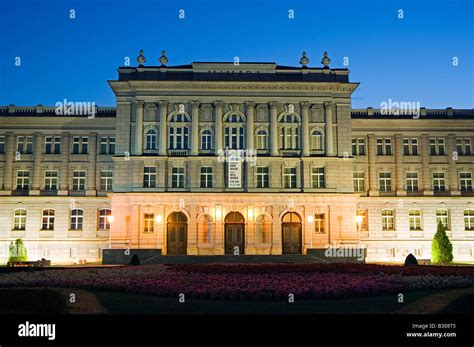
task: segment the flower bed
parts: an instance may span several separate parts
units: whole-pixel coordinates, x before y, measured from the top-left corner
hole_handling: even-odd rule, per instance
[[[0,287],[68,287],[95,290],[130,292],[144,295],[177,296],[182,293],[191,298],[218,300],[286,300],[289,294],[294,294],[297,300],[308,300],[386,294],[418,289],[466,287],[474,286],[474,279],[471,269],[462,274],[453,267],[453,272],[437,269],[438,274],[419,269],[417,271],[402,267],[366,265],[327,264],[315,265],[255,264],[226,265],[210,264],[208,265],[181,265],[166,267],[162,265],[147,265],[136,267],[81,269],[52,270],[12,273],[0,276]]]

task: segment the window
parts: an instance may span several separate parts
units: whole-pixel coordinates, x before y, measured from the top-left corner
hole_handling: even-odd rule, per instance
[[[409,192],[417,192],[419,191],[419,187],[418,174],[415,172],[409,172],[407,173],[406,174],[406,191]]]
[[[257,167],[256,171],[257,179],[257,188],[269,188],[269,168],[267,167]]]
[[[267,243],[271,242],[271,233],[272,227],[270,218],[266,215],[259,215],[256,220],[256,232],[257,242],[263,243]]]
[[[459,182],[460,190],[463,192],[472,192],[472,173],[470,172],[460,172],[459,175]]]
[[[355,155],[365,155],[365,139],[363,138],[352,138],[352,154]]]
[[[257,137],[256,135],[257,143],[257,149],[260,150],[266,150],[267,148],[267,134],[266,130],[262,129],[261,129],[257,131]]]
[[[4,154],[5,152],[5,136],[0,136],[0,154]]]
[[[411,231],[422,230],[421,225],[421,211],[417,209],[415,209],[409,211],[409,227]]]
[[[154,231],[154,214],[150,213],[145,213],[144,216],[144,228],[143,232],[146,233],[153,233]]]
[[[61,138],[58,136],[52,137],[54,136],[46,136],[45,139],[45,148],[44,153],[47,154],[60,154]]]
[[[444,138],[430,138],[430,155],[434,156],[439,155],[445,155],[445,142]]]
[[[418,139],[416,138],[408,139],[410,138],[404,138],[403,141],[403,151],[404,155],[408,156],[411,155],[418,155]]]
[[[53,209],[44,209],[42,212],[42,230],[54,230],[55,212],[55,210]]]
[[[109,154],[115,154],[115,137],[109,137]]]
[[[82,230],[83,226],[83,210],[81,209],[77,209],[77,208],[71,210],[71,225],[70,230]]]
[[[146,188],[155,188],[156,186],[156,180],[157,168],[154,166],[145,166],[144,169],[144,181],[143,186]]]
[[[392,191],[391,174],[390,172],[380,172],[379,175],[379,188],[380,192],[390,192]]]
[[[311,132],[310,141],[310,146],[311,150],[315,150],[319,151],[323,150],[323,145],[322,134],[320,130],[314,130]]]
[[[212,133],[210,129],[207,129],[203,131],[201,137],[201,149],[204,150],[211,150],[212,148]]]
[[[31,136],[19,136],[17,139],[17,151],[22,154],[31,154],[33,151],[33,137]]]
[[[26,226],[26,209],[16,209],[14,212],[14,230],[25,230]]]
[[[315,220],[314,218],[315,228],[315,232],[318,233],[324,233],[325,231],[325,214],[323,213],[319,214],[315,214]]]
[[[294,167],[285,167],[283,171],[283,180],[284,188],[296,188],[296,168]]]
[[[468,231],[474,231],[474,209],[466,209],[468,210],[464,210],[464,220],[465,230]]]
[[[18,170],[17,173],[17,179],[16,190],[21,191],[25,191],[29,190],[29,171],[27,170]]]
[[[101,173],[100,185],[101,187],[100,189],[103,191],[111,191],[113,186],[113,171],[107,170],[102,170]]]
[[[83,191],[85,190],[86,176],[86,171],[74,171],[73,174],[73,191]]]
[[[111,215],[111,209],[104,208],[99,210],[99,230],[110,230],[110,222],[109,218]]]
[[[244,149],[245,144],[244,143],[244,135],[245,133],[241,117],[236,115],[232,117],[227,118],[227,123],[225,127],[225,147],[231,149]],[[234,122],[229,119],[236,119],[239,121]]]
[[[389,209],[383,209],[382,212],[382,230],[385,231],[390,231],[394,230],[394,214],[393,210]]]
[[[183,113],[177,113],[172,115],[169,119],[169,137],[168,148],[171,149],[181,150],[185,150],[189,149],[189,122],[191,122],[191,118],[187,114]]]
[[[206,167],[201,167],[201,173],[200,182],[201,188],[212,188],[213,186],[213,167],[205,166]]]
[[[279,131],[280,137],[279,144],[279,148],[285,150],[295,150],[299,149],[299,126],[300,120],[299,116],[294,113],[287,113],[287,112],[280,115],[278,119],[279,125]],[[311,148],[316,150],[322,147],[317,147],[317,142],[318,130],[312,130],[310,137],[310,142],[317,141]]]
[[[362,171],[358,171],[353,173],[353,177],[354,191],[357,192],[364,192],[365,190],[364,172]]]
[[[446,185],[445,176],[444,172],[434,172],[433,175],[433,188],[434,192],[445,192],[446,190]]]
[[[56,191],[58,187],[58,172],[56,171],[45,171],[44,185],[44,189],[47,191]]]
[[[185,178],[184,167],[173,167],[172,170],[172,188],[184,188],[185,186]]]
[[[448,210],[446,209],[437,209],[436,212],[436,225],[439,225],[440,222],[446,229],[447,230],[449,230],[448,217]]]
[[[472,154],[471,139],[469,138],[461,139],[463,138],[457,138],[456,141],[456,150],[459,156],[460,155],[470,155]]]
[[[356,211],[356,216],[360,219],[360,223],[356,223],[358,224],[357,226],[359,229],[359,231],[368,231],[367,210],[363,209],[359,209],[357,210]]]
[[[84,136],[82,137],[78,136],[74,136],[73,139],[73,143],[72,154],[87,154],[88,152],[88,137]]]
[[[100,154],[104,155],[107,154],[115,154],[115,137],[101,137],[100,144]]]
[[[325,171],[324,167],[313,167],[312,170],[311,174],[312,180],[312,187],[315,188],[324,188],[325,186]]]
[[[146,133],[146,150],[156,150],[157,148],[157,131],[154,129],[149,129]]]
[[[392,155],[392,149],[391,138],[377,138],[376,142],[377,150],[377,155]]]

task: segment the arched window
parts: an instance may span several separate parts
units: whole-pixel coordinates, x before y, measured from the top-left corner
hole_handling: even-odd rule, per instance
[[[111,209],[105,208],[99,210],[99,218],[98,223],[99,221],[99,227],[98,225],[99,230],[110,230],[110,223],[109,216],[111,216]]]
[[[157,148],[157,132],[155,129],[151,128],[146,133],[146,150],[156,150]]]
[[[256,220],[256,230],[257,242],[263,243],[267,243],[271,242],[271,233],[272,227],[270,217],[267,215],[259,215]]]
[[[282,113],[278,118],[280,139],[279,141],[280,149],[287,150],[295,150],[299,149],[300,135],[299,136],[300,128],[300,118],[297,114],[293,113]]]
[[[168,119],[169,125],[168,148],[174,150],[172,149],[181,150],[185,150],[189,149],[189,123],[191,122],[191,118],[188,114],[184,113],[172,113]]]
[[[310,137],[310,146],[311,150],[323,150],[322,132],[319,130],[316,129],[312,131]]]
[[[70,229],[73,230],[82,230],[83,226],[83,210],[81,209],[76,208],[71,210],[71,225]]]
[[[201,237],[202,242],[207,243],[211,242],[212,238],[213,220],[211,216],[209,215],[204,215],[198,224],[199,230],[198,232]]]
[[[14,230],[25,230],[26,226],[26,216],[27,214],[26,209],[20,208],[14,210]]]
[[[225,142],[225,147],[233,150],[240,149],[244,149],[245,143],[244,141],[245,137],[245,130],[244,126],[245,118],[243,114],[237,113],[229,113],[224,116],[225,130],[224,128]]]
[[[210,129],[206,129],[202,131],[201,136],[201,149],[204,150],[211,150],[212,148],[212,133]]]
[[[474,209],[466,209],[468,210],[464,210],[464,220],[465,230],[468,231],[474,231]]]
[[[53,209],[43,209],[42,214],[42,230],[54,230],[55,212],[55,210]]]
[[[259,150],[266,150],[268,145],[267,146],[268,140],[267,131],[264,129],[260,129],[257,131],[256,138],[256,148]]]

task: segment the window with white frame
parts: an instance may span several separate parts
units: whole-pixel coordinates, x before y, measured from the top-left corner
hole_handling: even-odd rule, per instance
[[[469,138],[457,138],[456,141],[456,150],[459,156],[460,155],[470,155],[472,154],[471,139]]]
[[[202,131],[201,138],[201,149],[204,150],[211,150],[212,148],[212,132],[210,129],[206,129]]]
[[[470,172],[460,172],[459,175],[459,185],[460,191],[465,192],[472,192],[472,173]]]
[[[100,139],[100,154],[104,155],[109,154],[115,154],[115,137],[110,137],[102,136]]]
[[[438,155],[443,156],[441,155],[445,155],[445,139],[443,138],[430,138],[429,143],[430,141],[430,155],[434,156]]]
[[[380,172],[379,175],[379,191],[382,192],[390,192],[392,191],[392,187],[391,174],[390,172]]]
[[[73,191],[84,191],[86,186],[86,171],[82,170],[78,170],[73,172]]]
[[[18,136],[17,139],[17,151],[22,154],[29,154],[33,153],[33,137],[31,136]]]
[[[71,210],[70,230],[82,230],[83,228],[83,223],[84,213],[82,209],[76,208]]]
[[[352,154],[355,155],[365,155],[365,139],[363,138],[352,138]]]
[[[442,224],[446,230],[449,230],[448,209],[437,209],[436,212],[436,225]]]
[[[315,188],[324,188],[325,186],[325,168],[323,167],[313,167],[311,171],[312,187]]]
[[[45,139],[45,146],[44,153],[47,154],[60,154],[61,138],[62,137],[56,136],[46,136]]]
[[[225,126],[224,133],[225,147],[231,149],[245,149],[245,144],[244,140],[245,138],[245,132],[244,125],[245,119],[243,115],[236,113],[230,113],[226,115],[225,114],[224,119]]]
[[[55,214],[55,210],[53,209],[43,209],[42,214],[42,230],[54,230]]]
[[[168,144],[168,148],[172,150],[185,150],[189,149],[189,123],[192,121],[189,115],[182,113],[178,113],[171,116],[169,122]]]
[[[269,188],[269,167],[266,167],[260,166],[256,168],[257,188]]]
[[[446,186],[445,173],[443,172],[433,172],[432,176],[433,178],[433,188],[434,192],[445,192],[446,190]]]
[[[474,209],[466,209],[468,210],[464,210],[464,222],[465,230],[468,231],[474,231]]]
[[[257,132],[256,137],[256,141],[257,147],[256,145],[257,150],[267,150],[268,146],[267,144],[268,140],[267,131],[264,129],[259,129]]]
[[[25,230],[26,226],[26,221],[27,213],[26,209],[20,208],[14,210],[14,230]]]
[[[87,154],[88,152],[88,137],[86,136],[74,136],[73,139],[72,154]]]
[[[294,113],[284,113],[278,117],[280,139],[279,148],[285,150],[295,150],[299,149],[299,126],[300,120],[299,116]]]
[[[406,191],[409,192],[418,192],[419,190],[419,184],[418,173],[416,172],[407,172],[406,175]]]
[[[146,233],[153,233],[154,231],[154,214],[152,213],[145,213],[144,216],[144,227],[143,232]]]
[[[323,150],[323,137],[322,132],[318,129],[313,129],[310,136],[310,146],[311,150],[314,150],[319,151]]]
[[[185,186],[185,168],[183,167],[173,167],[172,170],[172,188],[184,188]]]
[[[324,233],[325,231],[325,214],[323,213],[317,213],[319,214],[315,214],[314,222],[315,226],[315,232],[318,233]]]
[[[156,183],[157,167],[155,166],[145,166],[144,169],[144,177],[143,184],[144,188],[154,188],[156,187]]]
[[[391,209],[383,209],[382,212],[382,230],[385,231],[393,231],[394,229],[394,211]]]
[[[146,134],[145,145],[146,143],[145,149],[148,150],[156,150],[157,148],[157,130],[153,128],[151,128],[147,130]]]
[[[44,185],[44,189],[47,191],[56,191],[58,188],[58,172],[54,170],[47,170],[46,172],[45,170]]]
[[[411,231],[413,231],[422,230],[421,219],[421,211],[418,209],[413,209],[409,211],[409,227]]]
[[[377,155],[381,156],[384,155],[390,156],[391,154],[392,156],[392,139],[390,138],[378,138],[376,139],[376,143]]]
[[[212,188],[213,186],[213,167],[209,166],[202,166],[200,170],[200,184],[201,188]]]
[[[111,191],[113,188],[113,171],[111,170],[101,170],[100,186],[102,191]]]
[[[415,155],[413,156],[418,155],[418,139],[416,138],[404,138],[403,141],[403,154],[406,156]]]
[[[364,192],[365,190],[365,181],[364,172],[362,171],[357,171],[353,172],[353,179],[354,191],[357,192]]]
[[[110,223],[111,209],[105,208],[101,209],[99,209],[99,224],[98,226],[99,230],[110,230]]]
[[[27,170],[19,170],[17,171],[16,190],[21,191],[25,191],[29,190],[29,171]]]
[[[286,188],[296,188],[296,181],[297,183],[296,174],[296,167],[285,167],[283,170],[283,187]]]

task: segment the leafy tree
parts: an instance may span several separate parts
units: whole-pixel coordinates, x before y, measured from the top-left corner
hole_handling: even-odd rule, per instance
[[[437,263],[450,263],[453,259],[453,248],[451,243],[445,231],[446,229],[440,221],[437,228],[437,231],[434,236],[432,243],[432,262]]]
[[[17,262],[28,261],[27,251],[26,247],[25,247],[22,239],[16,239],[14,243],[12,242],[10,243],[9,250],[9,257],[8,262]]]

